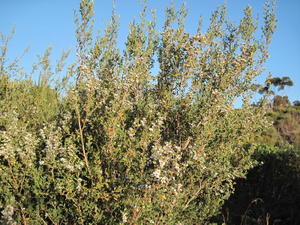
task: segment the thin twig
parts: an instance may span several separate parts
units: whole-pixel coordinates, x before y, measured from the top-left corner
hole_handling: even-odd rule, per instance
[[[54,225],[58,225],[57,222],[56,224],[54,220],[53,222],[53,220],[50,216],[50,215],[46,213],[46,215],[50,220],[53,224]]]
[[[189,205],[190,203],[191,202],[198,197],[198,196],[200,192],[203,188],[202,182],[201,181],[200,186],[199,188],[194,195],[188,200],[183,209],[185,210]]]
[[[82,151],[84,156],[85,163],[88,170],[89,175],[91,176],[91,172],[88,159],[87,154],[85,149],[84,140],[83,132],[81,122],[80,114],[77,108],[77,116],[79,128],[81,143],[82,147]]]

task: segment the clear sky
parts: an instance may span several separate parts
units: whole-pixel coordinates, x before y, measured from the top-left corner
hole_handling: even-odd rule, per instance
[[[0,32],[8,34],[13,27],[17,29],[9,48],[9,57],[12,58],[20,55],[26,47],[30,46],[30,50],[24,57],[22,61],[22,65],[29,70],[30,66],[36,59],[36,55],[43,53],[48,46],[53,46],[53,57],[55,61],[63,50],[74,49],[75,43],[73,16],[74,14],[73,10],[78,8],[80,0],[0,0]],[[300,99],[300,11],[300,0],[277,0],[277,14],[278,20],[277,29],[272,42],[270,50],[271,56],[266,65],[267,71],[273,73],[273,76],[290,76],[294,82],[294,86],[278,93],[282,95],[288,95],[292,101]],[[186,22],[188,32],[195,32],[199,16],[203,17],[204,27],[208,23],[210,14],[217,6],[222,5],[225,1],[228,8],[228,16],[233,21],[238,22],[245,6],[249,5],[253,7],[255,15],[258,15],[262,20],[264,0],[175,0],[175,4],[179,7],[185,1],[190,14]],[[129,22],[138,17],[141,8],[137,0],[116,0],[116,5],[117,13],[120,17],[120,30],[119,35],[120,43],[124,42],[127,34]],[[112,9],[112,0],[94,0],[95,4],[95,9],[96,29],[103,30],[104,26],[109,20]],[[149,0],[149,7],[155,9],[157,13],[159,23],[162,23],[164,16],[164,8],[169,4],[170,0]]]

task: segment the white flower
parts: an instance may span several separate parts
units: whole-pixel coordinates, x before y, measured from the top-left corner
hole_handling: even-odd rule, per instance
[[[62,163],[66,163],[67,160],[65,158],[61,158],[60,160]]]
[[[73,169],[74,171],[75,167],[73,165],[70,164],[66,165],[66,167],[67,169],[72,171]]]
[[[157,170],[159,169],[155,170],[152,174],[152,176],[156,178],[160,178],[161,170]]]
[[[3,217],[8,218],[13,216],[14,212],[14,207],[9,205],[7,206],[3,209],[1,213],[2,213]]]
[[[166,177],[162,177],[161,176],[160,181],[162,184],[167,184],[169,181],[170,180]]]
[[[16,225],[18,223],[14,222],[13,216],[14,212],[14,207],[9,205],[7,206],[3,209],[1,213],[2,213],[4,221],[2,220],[0,220],[0,222],[4,222],[4,224]]]
[[[122,222],[125,223],[128,221],[127,214],[126,212],[122,212]]]

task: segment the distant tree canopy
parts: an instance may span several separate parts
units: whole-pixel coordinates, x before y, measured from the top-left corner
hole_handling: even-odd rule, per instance
[[[255,88],[253,89],[259,90],[257,91],[261,94],[263,94],[267,93],[274,94],[274,90],[273,92],[272,87],[273,86],[278,88],[278,90],[282,90],[287,86],[293,86],[293,82],[290,77],[286,77],[286,76],[281,78],[279,77],[270,78],[265,81],[265,85],[254,85]]]
[[[300,101],[298,100],[297,100],[293,102],[294,106],[300,106]]]
[[[289,77],[284,77],[280,78],[278,77],[274,77],[276,78],[271,78],[266,81],[266,83],[269,83],[275,86],[276,88],[277,86],[279,90],[283,90],[285,86],[293,86],[293,82],[292,81]]]

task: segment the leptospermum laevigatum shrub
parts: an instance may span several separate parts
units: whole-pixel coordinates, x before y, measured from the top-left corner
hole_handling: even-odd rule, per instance
[[[40,72],[41,82],[34,84],[30,79],[12,80],[11,75],[16,67],[5,64],[6,48],[2,48],[1,66],[0,133],[0,193],[1,223],[10,224],[208,224],[210,218],[218,213],[223,203],[233,191],[234,178],[242,177],[254,163],[251,157],[254,147],[251,143],[255,137],[265,126],[263,102],[261,107],[252,107],[250,103],[252,82],[263,70],[263,64],[268,56],[267,48],[275,27],[275,18],[271,4],[266,4],[262,38],[256,39],[257,21],[253,19],[251,7],[247,7],[239,24],[233,24],[227,20],[225,7],[218,8],[212,15],[208,31],[202,32],[201,25],[195,34],[186,33],[184,23],[187,13],[184,7],[176,11],[172,4],[166,11],[166,18],[162,30],[156,28],[155,14],[144,7],[139,22],[131,22],[124,52],[120,51],[117,46],[118,19],[114,13],[102,36],[93,37],[93,0],[82,0],[76,18],[77,60],[69,69],[66,77],[53,88],[50,77],[61,71],[65,54],[55,70],[49,63],[49,49],[34,67]],[[243,106],[237,109],[233,106],[237,98],[243,99]],[[60,95],[61,87],[67,87]]]

